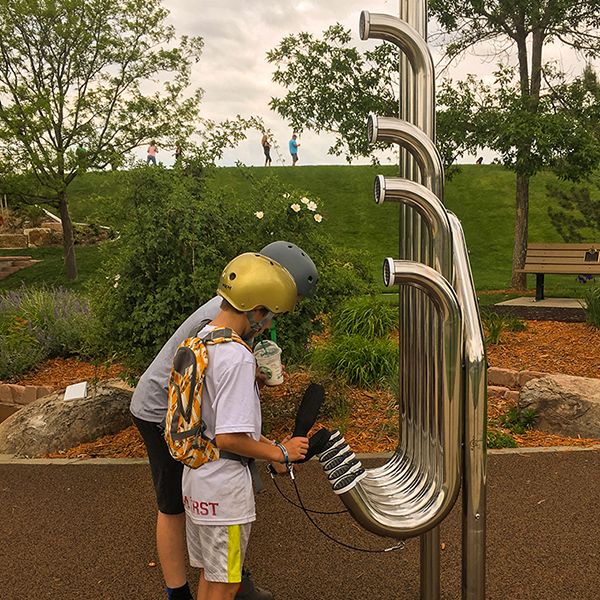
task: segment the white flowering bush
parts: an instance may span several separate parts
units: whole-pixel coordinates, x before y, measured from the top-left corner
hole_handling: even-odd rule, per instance
[[[320,281],[314,298],[303,300],[294,313],[281,318],[278,328],[278,341],[283,347],[288,365],[302,360],[306,354],[306,345],[311,333],[320,327],[320,317],[347,297],[368,292],[374,285],[363,259],[331,243],[324,231],[323,222],[327,215],[323,200],[284,186],[275,178],[253,179],[249,171],[241,171],[251,179],[248,188],[240,192],[207,187],[193,175],[156,168],[129,171],[129,192],[122,201],[131,215],[131,223],[121,231],[121,239],[111,245],[103,271],[92,289],[93,308],[101,323],[100,336],[111,352],[115,352],[131,366],[141,369],[146,367],[180,324],[199,306],[214,296],[220,273],[229,260],[242,252],[257,251],[272,241],[283,240],[292,242],[304,249],[314,261],[320,273]]]

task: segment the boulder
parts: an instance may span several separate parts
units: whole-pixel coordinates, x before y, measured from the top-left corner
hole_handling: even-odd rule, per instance
[[[600,438],[600,379],[585,378],[556,374],[532,380],[525,384],[521,390],[518,404],[521,409],[533,409],[538,415],[536,428],[546,432],[571,437]]]
[[[117,433],[132,424],[129,406],[133,389],[120,380],[115,379],[88,386],[87,397],[64,401],[64,391],[41,398],[24,407],[0,424],[0,454],[34,457],[71,448],[79,444],[96,440],[100,437]]]

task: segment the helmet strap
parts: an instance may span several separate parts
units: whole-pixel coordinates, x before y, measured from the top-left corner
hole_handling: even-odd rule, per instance
[[[269,311],[260,321],[256,321],[253,316],[253,311],[247,311],[245,314],[251,326],[251,331],[246,335],[253,337],[259,332],[264,329],[269,322],[273,320],[274,314]]]

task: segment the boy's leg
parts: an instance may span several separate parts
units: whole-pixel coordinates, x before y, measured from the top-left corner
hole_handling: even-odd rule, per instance
[[[167,588],[177,588],[184,585],[187,581],[186,566],[185,521],[185,513],[172,515],[163,513],[159,511],[157,516],[156,539],[157,551],[159,560]]]
[[[181,481],[183,465],[171,457],[158,424],[145,421],[133,417],[134,422],[140,432],[147,450],[158,506],[156,530],[156,545],[162,572],[167,588],[172,589],[180,588],[187,584],[186,562],[187,558],[185,539],[185,514],[183,504],[181,488]]]
[[[231,583],[207,582],[204,576],[204,569],[200,570],[200,575],[197,600],[234,600],[239,584]]]

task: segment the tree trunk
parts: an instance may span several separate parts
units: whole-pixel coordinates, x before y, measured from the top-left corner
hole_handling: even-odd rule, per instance
[[[516,204],[515,227],[514,243],[512,265],[511,288],[519,290],[526,290],[526,274],[517,272],[517,269],[522,269],[525,263],[526,251],[528,239],[528,216],[529,194],[529,185],[530,175],[517,172],[516,181]]]
[[[66,192],[61,192],[59,196],[59,209],[63,232],[63,239],[64,261],[67,276],[69,280],[75,280],[77,277],[77,271],[76,258],[74,248],[74,243],[73,228],[67,201]]]

